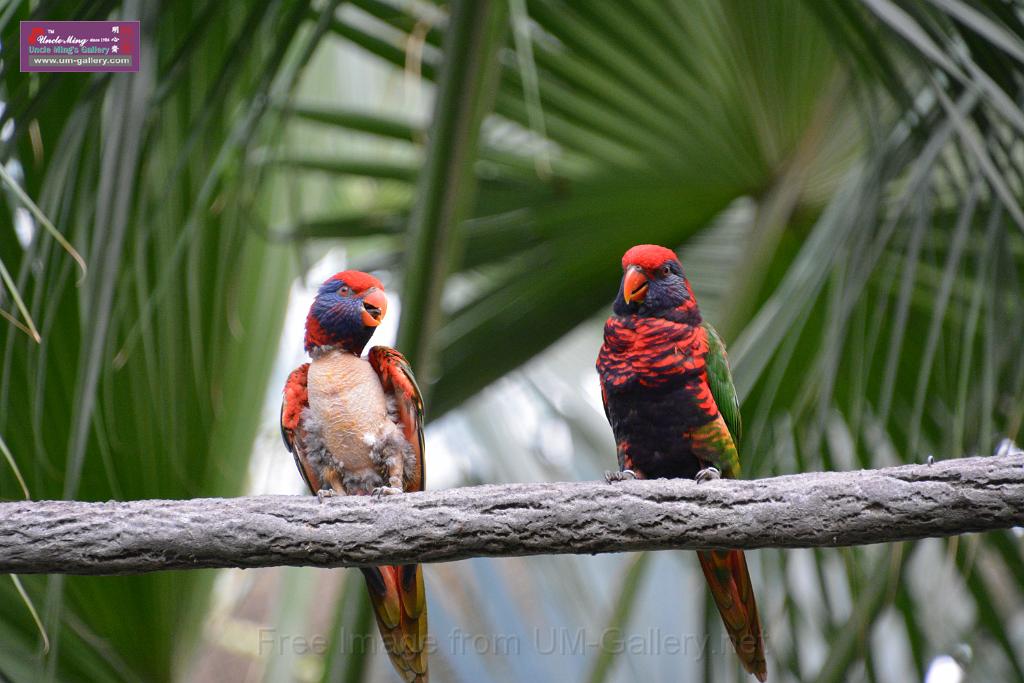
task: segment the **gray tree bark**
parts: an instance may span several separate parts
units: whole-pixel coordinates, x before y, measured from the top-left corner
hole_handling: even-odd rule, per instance
[[[299,496],[270,496],[227,499],[159,500],[95,503],[64,501],[13,502],[0,504],[0,573],[122,574],[174,569],[292,565],[331,567],[446,561],[482,557],[672,549],[836,547],[945,536],[1024,525],[1024,453],[862,471],[811,473],[748,481],[722,480],[699,483],[683,480],[530,484],[471,487],[392,496],[380,500],[361,497],[324,499]]]

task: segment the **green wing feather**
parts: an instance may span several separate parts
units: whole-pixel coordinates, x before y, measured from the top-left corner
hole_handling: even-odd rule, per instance
[[[742,434],[742,422],[738,397],[735,389],[724,343],[721,337],[712,325],[704,321],[703,326],[706,332],[708,348],[706,360],[707,377],[711,393],[724,420],[734,444],[738,448]],[[722,472],[727,476],[739,476],[739,464],[737,461],[732,473]]]
[[[713,326],[704,321],[703,326],[707,333],[708,353],[706,360],[708,379],[712,395],[735,443],[739,444],[742,433],[742,422],[738,397],[735,389],[724,343],[720,336]]]

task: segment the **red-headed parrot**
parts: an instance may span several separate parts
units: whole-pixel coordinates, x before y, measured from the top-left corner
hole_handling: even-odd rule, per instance
[[[627,479],[739,477],[740,467],[737,448],[741,426],[739,406],[723,342],[712,326],[703,321],[692,290],[674,251],[655,245],[638,245],[627,251],[622,260],[623,278],[608,321],[597,363],[606,415],[612,428],[617,446],[619,471],[607,474],[609,481]],[[755,598],[742,551],[698,551],[698,559],[726,628],[745,669],[761,681],[767,680],[764,644]]]
[[[310,491],[319,496],[348,495],[378,495],[424,490],[423,404],[410,366],[400,352],[384,346],[373,347],[365,359],[360,354],[386,313],[387,301],[382,284],[375,277],[358,271],[343,271],[322,283],[306,318],[305,347],[312,360],[293,371],[286,382],[281,413],[281,427],[284,441]],[[422,570],[419,564],[365,568],[364,574],[381,636],[395,669],[407,683],[425,683],[428,679],[426,644],[427,634],[427,610]]]

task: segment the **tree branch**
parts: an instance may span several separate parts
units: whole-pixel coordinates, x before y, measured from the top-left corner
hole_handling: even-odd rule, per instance
[[[1024,453],[871,470],[804,474],[750,481],[719,480],[698,484],[685,480],[480,486],[395,496],[377,500],[361,497],[328,498],[322,504],[314,497],[286,496],[92,503],[65,501],[0,503],[0,573],[122,574],[172,569],[293,565],[328,567],[447,561],[478,557],[597,553],[682,548],[836,547],[944,536],[1024,525]]]

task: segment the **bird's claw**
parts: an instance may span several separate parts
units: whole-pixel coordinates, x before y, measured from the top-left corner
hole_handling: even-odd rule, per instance
[[[714,467],[709,467],[699,470],[695,477],[695,481],[698,483],[720,479],[721,475],[720,471]]]
[[[325,498],[332,498],[337,496],[337,492],[332,489],[319,489],[316,494],[318,499],[321,504],[323,504]]]
[[[617,482],[637,479],[635,472],[629,469],[625,469],[621,471],[606,471],[605,476],[606,482],[610,484]]]
[[[393,495],[402,493],[402,489],[391,486],[381,486],[373,489],[371,492],[371,497],[378,499],[388,495]]]

